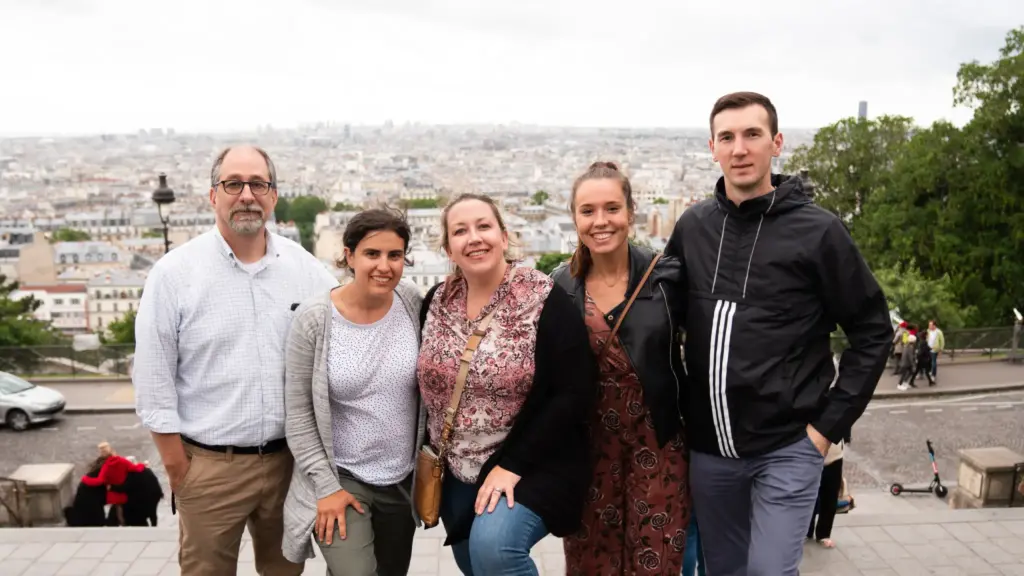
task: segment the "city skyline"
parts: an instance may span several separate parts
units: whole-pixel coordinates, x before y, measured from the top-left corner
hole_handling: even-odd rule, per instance
[[[963,125],[972,111],[951,106],[956,70],[963,61],[994,59],[1009,27],[1024,18],[1024,4],[1002,0],[971,6],[964,0],[951,0],[922,11],[910,0],[871,0],[852,6],[833,6],[796,0],[763,5],[751,0],[732,1],[728,15],[708,1],[681,6],[666,1],[639,1],[626,9],[609,1],[550,0],[480,6],[467,0],[353,2],[349,1],[297,0],[284,9],[269,0],[208,4],[196,1],[139,3],[122,0],[11,0],[0,7],[0,51],[19,55],[7,65],[6,76],[14,80],[0,102],[0,136],[121,133],[161,127],[189,133],[248,132],[266,124],[285,129],[320,121],[366,125],[413,122],[435,125],[520,124],[551,127],[694,128],[705,126],[713,100],[723,93],[747,88],[765,93],[776,103],[783,127],[813,129],[856,114],[859,101],[869,101],[871,115],[906,114],[924,126],[941,117]]]

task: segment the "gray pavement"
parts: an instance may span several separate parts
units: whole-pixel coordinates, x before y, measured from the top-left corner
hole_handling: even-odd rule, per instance
[[[925,574],[958,576],[981,574],[1024,575],[1024,508],[974,511],[949,511],[911,515],[858,515],[854,513],[840,517],[833,534],[837,547],[828,551],[813,543],[806,544],[801,571],[802,576],[896,576]],[[74,529],[70,528],[0,529],[0,574],[7,576],[92,576],[177,575],[177,528],[156,528]],[[444,534],[441,527],[417,533],[414,543],[412,565],[409,573],[440,576],[459,576],[449,549],[442,546]],[[565,574],[565,564],[560,541],[550,536],[537,545],[531,553],[543,575]],[[256,575],[251,542],[246,535],[241,549],[239,576]],[[305,574],[324,574],[326,569],[320,557],[306,564]]]
[[[927,438],[933,442],[940,473],[944,483],[955,485],[959,460],[958,451],[965,448],[1004,446],[1024,455],[1024,392],[966,395],[946,398],[908,398],[901,400],[874,401],[852,430],[852,442],[844,455],[844,474],[853,486],[883,488],[895,481],[906,485],[929,483],[932,475],[925,442]]]

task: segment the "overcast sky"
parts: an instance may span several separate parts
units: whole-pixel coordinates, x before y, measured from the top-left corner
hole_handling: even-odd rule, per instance
[[[856,113],[859,100],[868,100],[870,116],[888,113],[912,116],[924,125],[942,117],[962,124],[971,111],[952,108],[952,89],[960,62],[994,60],[1009,28],[1024,24],[1024,3],[1020,0],[727,0],[631,0],[240,0],[0,0],[0,134],[115,132],[169,126],[181,131],[217,131],[330,120],[362,124],[394,121],[506,123],[514,121],[552,125],[703,127],[715,98],[733,90],[759,90],[774,99],[783,127],[817,127]]]

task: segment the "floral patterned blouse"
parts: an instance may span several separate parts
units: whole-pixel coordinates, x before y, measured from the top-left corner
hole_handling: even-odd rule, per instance
[[[497,310],[473,358],[454,423],[447,463],[452,474],[462,482],[475,483],[482,467],[505,439],[533,384],[537,330],[540,314],[552,286],[551,278],[534,269],[510,264],[503,279],[491,299],[474,319],[467,319],[467,284],[461,277],[451,279],[437,288],[429,305],[417,369],[417,376],[428,414],[427,425],[430,437],[437,448],[444,422],[444,413],[450,402],[459,366],[459,361],[469,337],[485,315]]]

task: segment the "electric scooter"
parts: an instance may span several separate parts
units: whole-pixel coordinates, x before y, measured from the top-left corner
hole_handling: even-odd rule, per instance
[[[890,493],[894,496],[898,496],[904,493],[934,493],[935,497],[942,498],[947,497],[948,489],[941,482],[937,465],[935,458],[935,453],[930,439],[926,441],[934,477],[927,488],[905,488],[901,483],[895,483],[890,486]]]

